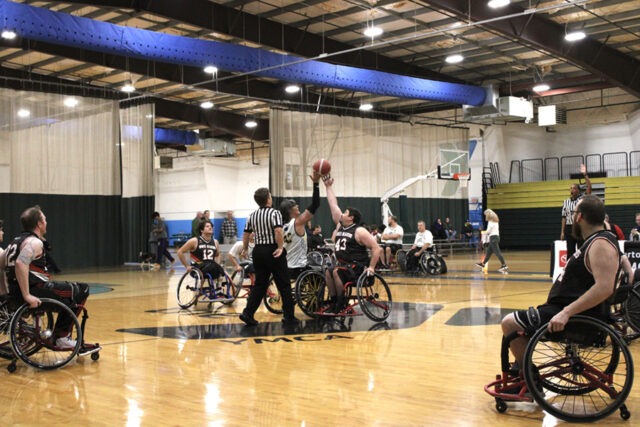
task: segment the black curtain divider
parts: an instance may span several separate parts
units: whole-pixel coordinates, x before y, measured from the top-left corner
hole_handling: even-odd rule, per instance
[[[51,255],[62,270],[73,268],[113,266],[137,259],[139,251],[146,250],[150,224],[150,217],[153,212],[154,196],[123,199],[119,195],[109,196],[87,196],[65,195],[0,193],[0,219],[4,220],[5,241],[1,244],[5,248],[10,241],[22,231],[19,219],[21,213],[28,207],[39,205],[47,217],[47,237],[53,248]]]

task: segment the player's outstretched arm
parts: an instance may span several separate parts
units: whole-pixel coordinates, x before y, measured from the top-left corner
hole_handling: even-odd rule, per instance
[[[338,224],[340,220],[342,215],[342,211],[338,205],[337,199],[334,192],[333,187],[334,180],[330,177],[328,177],[323,180],[326,188],[327,200],[330,208],[332,219],[335,224]]]
[[[312,201],[310,205],[306,208],[304,212],[299,215],[295,222],[296,231],[300,234],[302,234],[304,225],[314,217],[315,213],[320,206],[319,183],[321,176],[317,171],[313,171],[310,177],[313,183]]]

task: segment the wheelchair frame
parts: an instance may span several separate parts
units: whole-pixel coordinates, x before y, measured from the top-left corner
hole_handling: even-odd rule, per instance
[[[185,272],[179,282],[176,291],[177,302],[181,309],[186,309],[201,302],[207,302],[210,306],[214,303],[221,303],[225,305],[230,305],[235,301],[237,293],[234,285],[231,279],[225,271],[224,276],[220,276],[215,279],[208,273],[205,275],[197,266],[192,266],[191,272]],[[206,279],[207,286],[204,285]]]
[[[355,282],[351,281],[344,284],[344,295],[347,305],[340,313],[325,313],[321,311],[321,306],[327,302],[327,296],[325,272],[325,267],[321,271],[311,270],[302,274],[296,283],[296,301],[303,312],[312,318],[323,317],[349,317],[362,315],[355,310],[355,306],[360,306],[364,314],[370,319],[376,322],[382,322],[388,318],[392,309],[392,298],[390,290],[385,280],[378,273],[368,277],[367,272],[362,273]],[[383,291],[388,297],[384,302],[378,300]],[[356,288],[356,296],[353,295],[353,288],[354,284]],[[380,286],[376,286],[379,282]]]
[[[503,337],[501,352],[501,374],[497,375],[495,380],[485,386],[484,390],[495,398],[496,410],[501,413],[507,410],[507,401],[536,402],[546,411],[557,418],[571,422],[589,422],[601,419],[620,409],[620,415],[625,421],[631,415],[624,403],[631,389],[633,381],[633,363],[627,345],[614,328],[595,318],[579,315],[571,318],[562,332],[549,333],[546,324],[533,333],[526,348],[522,370],[515,373],[509,361],[509,345],[512,340],[530,335],[519,331]]]
[[[75,313],[65,304],[57,300],[46,298],[40,298],[41,306],[32,309],[27,303],[20,304],[17,309],[12,310],[11,306],[15,303],[7,297],[0,301],[0,357],[11,360],[6,369],[11,373],[15,372],[18,359],[33,367],[44,370],[50,370],[63,367],[73,360],[84,345],[83,334],[88,316],[86,308],[82,305],[77,306],[83,314],[81,323]],[[72,320],[72,336],[75,329],[76,344],[72,350],[58,348],[55,344],[53,333],[56,320],[55,312],[59,316],[63,312]],[[96,362],[101,354],[97,351],[91,354],[91,359]]]

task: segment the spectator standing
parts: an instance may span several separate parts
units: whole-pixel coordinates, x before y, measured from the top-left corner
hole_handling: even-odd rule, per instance
[[[572,184],[570,188],[570,197],[563,202],[562,210],[561,231],[560,240],[566,240],[567,250],[567,261],[575,252],[578,241],[573,235],[572,232],[573,219],[576,207],[583,196],[579,187],[578,184]],[[585,192],[587,195],[591,194],[592,187],[584,163],[581,167],[581,172],[584,176],[587,187]]]
[[[203,219],[204,216],[202,211],[198,211],[196,214],[196,217],[192,220],[191,237],[198,237],[200,234],[198,230],[199,230],[199,224]]]
[[[168,250],[168,236],[166,224],[158,212],[154,212],[152,219],[152,234],[156,239],[158,243],[158,248],[156,256],[156,261],[155,268],[159,268],[164,265],[164,256],[171,262],[172,267],[176,260],[175,260]]]
[[[212,220],[210,218],[210,212],[209,210],[205,210],[203,214],[203,219],[210,223],[212,223],[211,224],[213,228],[214,224]]]
[[[232,244],[236,243],[238,234],[237,225],[234,216],[233,211],[228,211],[222,225],[223,243],[226,244]]]

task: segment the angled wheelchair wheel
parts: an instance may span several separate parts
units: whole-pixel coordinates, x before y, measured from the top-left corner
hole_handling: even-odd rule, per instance
[[[222,303],[225,305],[230,305],[234,303],[236,299],[239,292],[234,282],[229,275],[225,271],[224,276],[217,277],[216,282],[216,288],[221,289],[222,295],[218,295],[222,298]]]
[[[308,316],[313,317],[317,317],[317,313],[326,298],[326,286],[324,274],[318,271],[312,271],[303,272],[298,278],[295,285],[295,298],[298,305],[303,312]]]
[[[204,280],[202,272],[196,268],[192,268],[191,272],[186,272],[181,278],[178,284],[177,291],[177,303],[181,308],[186,309],[190,307],[196,303],[197,299],[201,292]]]
[[[10,308],[8,299],[7,299],[0,302],[0,357],[7,359],[12,359],[14,355],[10,342],[10,325],[13,312]]]
[[[623,313],[624,317],[628,324],[630,326],[636,331],[634,332],[640,333],[640,282],[636,282],[633,286],[623,304]]]
[[[419,263],[420,269],[424,272],[430,275],[440,275],[443,271],[443,265],[440,257],[434,254],[424,253],[420,258]]]
[[[74,312],[64,304],[53,299],[41,298],[42,304],[36,308],[31,308],[26,304],[20,307],[13,316],[10,326],[10,339],[12,348],[15,355],[27,364],[39,369],[48,370],[62,367],[69,363],[77,354],[82,344],[82,331],[78,320]],[[70,324],[70,335],[73,345],[68,347],[61,347],[56,344],[57,335],[54,327],[62,322]]]
[[[239,295],[243,287],[244,282],[249,279],[245,279],[244,268],[242,271],[238,272],[239,271],[234,271],[230,276],[233,287],[233,290],[234,298],[238,298]]]
[[[396,261],[399,267],[402,272],[406,272],[407,268],[407,252],[401,249],[396,252]]]
[[[369,276],[364,271],[357,280],[356,289],[359,304],[365,315],[374,321],[379,322],[386,320],[390,313],[392,308],[392,297],[388,286],[385,280],[380,275],[376,274]]]
[[[524,356],[524,375],[528,389],[537,403],[546,411],[557,418],[570,422],[592,422],[604,418],[620,408],[621,414],[628,413],[624,403],[631,389],[633,378],[633,363],[627,345],[613,328],[598,320],[584,316],[574,316],[568,322],[564,331],[557,333],[548,333],[546,324],[531,337]]]
[[[263,301],[267,310],[275,314],[283,314],[282,303],[282,298],[276,285],[272,278],[271,278],[264,297]]]

